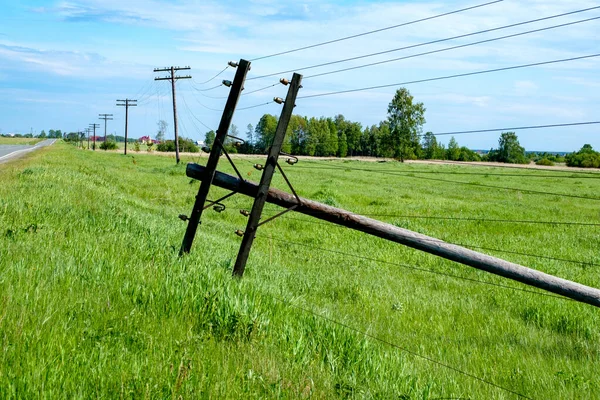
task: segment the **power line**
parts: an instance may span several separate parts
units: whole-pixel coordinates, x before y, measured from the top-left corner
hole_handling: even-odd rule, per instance
[[[473,130],[450,132],[436,133],[432,134],[435,136],[454,135],[476,133],[482,133],[503,131],[507,131],[526,130],[548,128],[577,126],[590,125],[600,124],[600,121],[591,121],[587,122],[582,122],[570,123],[556,124],[525,126],[505,128],[499,128],[479,130]]]
[[[522,398],[531,399],[531,398],[527,396],[508,388],[501,386],[490,381],[459,369],[451,365],[444,363],[401,346],[358,329],[336,320],[297,305],[273,295],[272,296],[274,299],[286,305],[325,320],[331,323],[335,324],[359,334],[407,353],[413,356],[430,362],[481,382],[501,390],[518,396]]]
[[[220,109],[217,109],[209,107],[204,104],[199,100],[197,98],[194,94],[193,92],[189,92],[193,95],[192,96],[197,103],[204,108],[208,110],[221,113],[224,110]]]
[[[589,55],[556,60],[547,61],[500,68],[450,75],[439,77],[389,84],[373,86],[363,88],[353,89],[302,96],[299,96],[298,99],[312,98],[342,94],[391,87],[442,80],[450,79],[469,76],[485,74],[496,72],[519,69],[537,66],[553,64],[573,61],[592,58],[600,56],[600,53]]]
[[[251,92],[242,93],[242,96],[251,94],[265,90],[278,85],[281,83],[279,82],[263,87],[262,88],[250,91]]]
[[[478,133],[500,132],[504,131],[508,131],[531,130],[536,129],[551,128],[570,127],[577,126],[596,125],[600,124],[600,121],[588,121],[584,122],[577,122],[569,123],[553,124],[522,126],[514,127],[496,128],[476,130],[469,130],[448,132],[434,133],[430,133],[434,136],[456,135]],[[339,142],[339,140],[327,140],[323,141],[318,141],[314,144],[322,144],[326,143]],[[423,137],[427,134],[417,134],[421,137]]]
[[[340,38],[293,49],[263,56],[256,58],[250,61],[256,61],[304,50],[339,42],[384,31],[401,27],[442,17],[463,12],[474,9],[498,3],[502,2],[504,0],[497,0],[457,10],[436,15],[429,17],[411,21],[391,26],[361,33]]]
[[[465,44],[453,46],[441,49],[424,52],[406,56],[386,60],[340,69],[307,76],[306,79],[329,75],[369,67],[383,64],[428,55],[464,48],[480,44],[503,40],[508,38],[512,38],[529,34],[545,31],[562,27],[574,25],[599,19],[600,17],[595,17],[586,19],[542,28],[499,37],[482,40]]]
[[[268,105],[273,104],[273,101],[268,102],[259,104],[258,104],[251,106],[239,108],[237,108],[238,111],[250,109],[264,106]]]
[[[551,175],[529,174],[496,173],[482,172],[471,173],[469,172],[447,171],[434,171],[412,170],[403,171],[381,170],[351,167],[340,167],[330,166],[325,168],[339,169],[347,170],[345,169],[367,172],[383,173],[393,175],[397,174],[402,177],[405,174],[430,174],[453,175],[480,176],[497,176],[514,177],[537,178],[568,179],[600,179],[600,173],[580,171],[558,171],[570,174],[583,173],[575,176],[563,175]],[[315,166],[311,167],[302,165],[297,168],[314,169],[318,169],[320,168]],[[547,171],[549,170],[535,169],[533,170]]]
[[[213,90],[221,87],[224,84],[220,84],[206,89],[197,89],[194,85],[194,89],[200,92],[204,92]]]
[[[519,252],[508,250],[504,250],[495,248],[485,247],[461,243],[457,243],[449,241],[444,240],[446,243],[463,247],[497,252],[516,255],[524,256],[532,258],[543,259],[554,261],[564,262],[581,265],[588,266],[600,266],[600,265],[592,262],[587,262],[569,259],[560,258],[527,253]],[[335,224],[330,224],[318,221],[307,220],[293,217],[287,216],[288,219],[292,219],[306,223],[332,226],[338,228],[346,228]],[[439,242],[439,240],[435,239],[431,239],[430,242]],[[373,216],[373,214],[364,214],[368,216]]]
[[[210,130],[214,130],[211,128],[195,116],[190,107],[189,107],[185,98],[185,95],[184,97],[182,92],[181,95],[185,107],[188,111],[191,116],[195,119],[202,125],[210,131]],[[199,132],[200,130],[196,125],[196,127]],[[192,124],[193,122],[195,126],[195,124],[192,119]]]
[[[309,245],[302,243],[283,240],[268,236],[269,239],[291,245],[303,247],[311,249],[346,256],[344,257],[352,258],[384,264],[422,272],[430,273],[455,279],[498,287],[518,291],[549,297],[557,298],[564,300],[573,301],[572,299],[552,294],[535,291],[492,282],[479,280],[425,268],[378,259],[350,253]]]
[[[405,173],[397,172],[399,173],[374,170],[363,170],[358,168],[344,167],[317,167],[297,166],[294,168],[313,169],[322,169],[347,170],[352,170],[365,171],[388,175],[435,181],[441,182],[452,183],[482,187],[496,189],[510,190],[539,195],[547,195],[565,197],[582,199],[593,200],[600,200],[600,198],[561,193],[546,192],[529,189],[516,188],[499,186],[482,184],[473,182],[456,181],[430,177],[414,176],[409,172]]]
[[[441,160],[425,160],[433,164],[449,163],[447,165],[464,165],[480,167],[491,168],[508,168],[529,170],[538,171],[543,171],[547,172],[551,169],[535,168],[527,166],[520,167],[515,164],[506,164],[502,166],[487,165],[482,163],[457,161]],[[600,172],[585,171],[579,170],[569,170],[555,169],[551,172],[558,172],[568,174],[577,174],[582,178],[591,178],[594,176],[600,176]]]
[[[264,78],[281,74],[284,74],[296,71],[302,71],[367,58],[399,51],[411,49],[429,45],[441,43],[457,39],[478,35],[543,21],[592,10],[600,8],[599,6],[574,11],[526,21],[498,27],[450,37],[430,41],[382,51],[367,54],[328,62],[278,72],[249,78],[249,80]],[[584,20],[535,30],[491,39],[484,41],[467,44],[434,51],[439,52],[462,47],[465,47],[490,41],[502,40],[503,39],[556,28],[588,21]],[[308,78],[354,69],[400,60],[405,58],[396,58],[398,59],[387,60],[376,63],[344,69],[305,77]],[[431,52],[409,56],[408,58],[427,54],[431,54]]]
[[[459,221],[477,222],[496,223],[523,224],[530,224],[564,226],[579,226],[600,227],[600,223],[575,222],[567,221],[549,221],[527,220],[496,219],[490,218],[460,217],[427,216],[413,215],[372,213],[368,212],[363,213],[359,212],[355,212],[350,214],[371,217],[386,217],[393,218],[416,219],[436,220]],[[266,213],[271,210],[265,210]],[[326,222],[322,224],[329,225]]]
[[[215,79],[223,73],[229,68],[229,65],[226,66],[226,67],[214,76],[206,81],[205,82],[201,82],[199,83],[197,82],[199,85],[203,85],[208,83]]]

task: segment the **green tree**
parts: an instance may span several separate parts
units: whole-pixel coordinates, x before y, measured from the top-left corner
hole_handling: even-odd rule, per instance
[[[258,153],[264,154],[271,145],[272,144],[276,129],[278,120],[275,116],[268,114],[264,114],[259,121],[255,129],[255,139],[256,143],[255,147]]]
[[[577,152],[571,153],[566,155],[565,159],[567,166],[575,167],[590,168],[600,168],[600,153],[593,150],[592,146],[590,144],[586,144]]]
[[[246,143],[242,146],[241,151],[241,152],[249,154],[252,154],[254,151],[254,128],[252,124],[248,124],[247,126],[246,135]]]
[[[391,146],[394,151],[394,156],[403,162],[406,159],[416,159],[421,151],[420,146],[419,135],[422,131],[422,127],[426,121],[424,115],[426,110],[423,103],[415,102],[413,97],[408,90],[403,87],[397,90],[395,95],[388,107],[388,118],[391,134]]]
[[[210,148],[213,144],[215,140],[216,134],[213,130],[209,130],[211,131],[206,132],[205,137],[205,145]]]
[[[450,142],[449,140],[448,147],[446,152],[447,158],[448,160],[457,161],[459,160],[461,150],[455,138],[451,136]]]
[[[515,164],[525,164],[529,163],[529,159],[525,156],[525,150],[519,143],[516,133],[512,132],[502,132],[499,141],[499,146],[496,157],[496,161]]]
[[[42,138],[42,139],[47,137],[47,135],[45,131],[46,130],[42,130],[38,136],[36,137],[41,138]]]
[[[431,132],[427,132],[423,137],[423,157],[426,159],[434,159],[439,152],[439,148],[436,136]]]
[[[290,149],[292,154],[299,155],[306,155],[306,143],[308,136],[308,122],[307,118],[297,115],[292,115],[286,132],[286,137],[288,137],[290,142]]]

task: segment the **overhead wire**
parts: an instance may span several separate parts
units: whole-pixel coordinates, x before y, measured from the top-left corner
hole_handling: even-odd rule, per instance
[[[194,87],[195,89],[196,90],[200,92],[204,92],[213,90],[221,87],[222,86],[224,85],[222,84],[221,84],[205,89],[198,89]]]
[[[530,34],[582,23],[600,19],[600,16],[586,19],[538,29],[502,36],[454,46],[410,55],[376,62],[329,71],[304,77],[304,79],[308,79],[333,74],[350,71],[383,64],[429,55],[468,47],[485,43],[488,43]]]
[[[372,34],[413,24],[430,20],[475,9],[502,2],[504,0],[496,0],[461,9],[411,21],[369,31],[347,36],[310,45],[288,50],[267,55],[255,58],[251,60],[252,62],[278,56],[322,46],[347,40]]]
[[[313,250],[321,251],[344,256],[348,258],[352,258],[361,260],[370,261],[380,264],[390,265],[412,270],[434,274],[460,280],[512,290],[518,291],[549,297],[557,298],[562,300],[573,301],[572,299],[558,295],[541,292],[517,287],[495,283],[443,272],[416,266],[388,261],[365,256],[359,254],[351,253],[310,245],[304,243],[296,242],[280,239],[270,236],[256,236],[259,238],[265,238],[287,244],[307,248]]]
[[[272,84],[258,89],[247,92],[244,92],[240,95],[242,96],[251,94],[259,92],[276,86],[280,84],[280,82],[279,82]]]
[[[530,399],[532,398],[508,388],[504,387],[484,378],[479,377],[471,373],[462,370],[449,364],[436,360],[430,357],[396,344],[390,341],[378,337],[374,335],[351,326],[347,324],[292,303],[275,295],[270,295],[276,300],[290,307],[294,308],[311,315],[347,329],[371,339],[389,346],[418,358],[428,361],[439,366],[476,380],[495,388],[515,395],[522,398]]]
[[[469,217],[449,217],[439,216],[417,215],[396,214],[363,212],[354,212],[350,215],[373,217],[383,217],[409,219],[441,220],[450,221],[458,221],[496,223],[523,224],[545,225],[562,226],[572,226],[579,227],[583,226],[590,227],[600,227],[600,223],[585,222],[563,221],[531,220],[483,218]],[[315,214],[319,214],[316,211]]]
[[[331,92],[321,93],[309,95],[299,96],[298,99],[316,98],[319,97],[358,92],[384,88],[402,86],[412,84],[443,80],[469,76],[480,75],[504,71],[513,70],[538,66],[562,63],[599,57],[600,53],[583,56],[573,57],[562,59],[539,62],[519,65],[465,73],[449,75],[439,77],[416,80],[396,83],[380,85],[354,89],[350,89]]]
[[[197,120],[200,124],[210,131],[210,130],[214,130],[202,121],[197,117],[195,115],[192,111],[187,102],[185,98],[186,97],[182,95],[181,97],[183,101],[184,105],[188,111],[191,116],[192,117]],[[197,130],[200,131],[200,129]]]
[[[554,124],[523,126],[504,128],[485,129],[479,130],[470,130],[450,132],[433,133],[434,136],[455,135],[477,133],[482,133],[504,131],[508,131],[527,130],[548,128],[565,127],[592,125],[600,124],[600,121],[588,121],[586,122],[578,122],[570,123]]]
[[[258,104],[251,106],[244,107],[240,108],[237,108],[237,111],[246,110],[255,108],[264,106],[273,104],[274,103],[273,101],[269,101],[269,102]]]
[[[207,106],[199,100],[198,99],[195,95],[194,92],[189,92],[193,95],[192,96],[197,103],[204,108],[211,111],[218,112],[220,112],[219,113],[223,111],[222,109],[217,109],[210,107]]]
[[[225,72],[229,67],[229,65],[228,64],[225,68],[209,79],[203,82],[196,82],[199,85],[203,85],[208,83],[215,79]],[[195,80],[193,81],[195,82]]]
[[[260,79],[277,75],[323,67],[362,59],[420,47],[478,35],[511,28],[580,13],[600,8],[600,6],[587,8],[578,10],[535,19],[474,32],[430,41],[361,55],[297,68],[263,75],[255,77],[248,78],[248,80]],[[309,76],[306,76],[305,79],[344,71],[354,69],[396,61],[403,59],[465,47],[483,43],[501,40],[512,37],[524,35],[590,21],[599,17],[588,19],[538,29],[490,39],[462,45],[404,57],[391,59],[369,64]]]
[[[477,249],[490,251],[523,256],[532,258],[576,264],[586,266],[600,266],[600,264],[590,262],[554,257],[535,254],[520,252],[509,250],[505,250],[494,248],[462,243],[458,243],[450,241],[438,239],[430,239],[432,240],[422,239],[425,241],[429,241],[433,243],[439,243],[440,240],[448,244],[459,246],[467,248]],[[294,217],[287,215],[286,218],[295,220],[310,224],[326,225],[338,228],[347,229],[347,228],[336,224],[318,221],[308,220]],[[268,210],[268,212],[276,212],[272,210]],[[316,211],[313,215],[319,215]],[[365,214],[367,215],[374,216],[371,214]],[[359,215],[358,213],[353,215]]]
[[[565,197],[600,201],[600,197],[595,197],[583,196],[572,194],[562,193],[546,192],[529,189],[509,187],[489,185],[473,182],[469,182],[450,180],[428,177],[416,176],[412,175],[412,172],[390,172],[374,170],[367,170],[349,167],[321,167],[297,166],[294,168],[305,169],[319,169],[342,170],[340,171],[348,170],[352,170],[377,173],[380,174],[426,180],[450,183],[459,184],[482,187],[494,189],[498,189],[515,191],[532,194]]]

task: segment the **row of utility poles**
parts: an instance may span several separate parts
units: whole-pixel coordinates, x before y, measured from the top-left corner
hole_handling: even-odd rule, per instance
[[[182,79],[192,79],[191,75],[179,76],[175,73],[182,70],[190,70],[192,67],[180,67],[172,66],[167,68],[158,68],[154,69],[154,72],[168,72],[170,75],[163,77],[156,77],[155,81],[169,80],[171,82],[173,106],[174,134],[176,157],[176,162],[180,164],[178,126],[176,98],[176,81]],[[124,154],[127,155],[128,129],[128,123],[129,107],[133,107],[138,105],[136,99],[131,99],[127,98],[122,100],[118,98],[116,106],[121,106],[125,107],[125,143]],[[106,143],[107,137],[107,121],[113,120],[113,114],[99,114],[99,119],[104,120],[104,140]],[[93,144],[92,148],[96,150],[96,129],[100,126],[97,124],[90,124],[90,128],[93,129]],[[89,137],[90,131],[88,128],[86,132],[88,139],[88,150],[89,148]],[[80,136],[83,132],[79,132]]]

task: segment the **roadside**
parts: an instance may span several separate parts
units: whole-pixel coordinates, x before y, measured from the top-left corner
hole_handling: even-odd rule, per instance
[[[26,154],[33,151],[43,147],[49,146],[55,143],[56,139],[48,139],[38,143],[35,145],[0,145],[0,164],[4,163],[11,160],[21,157]]]

